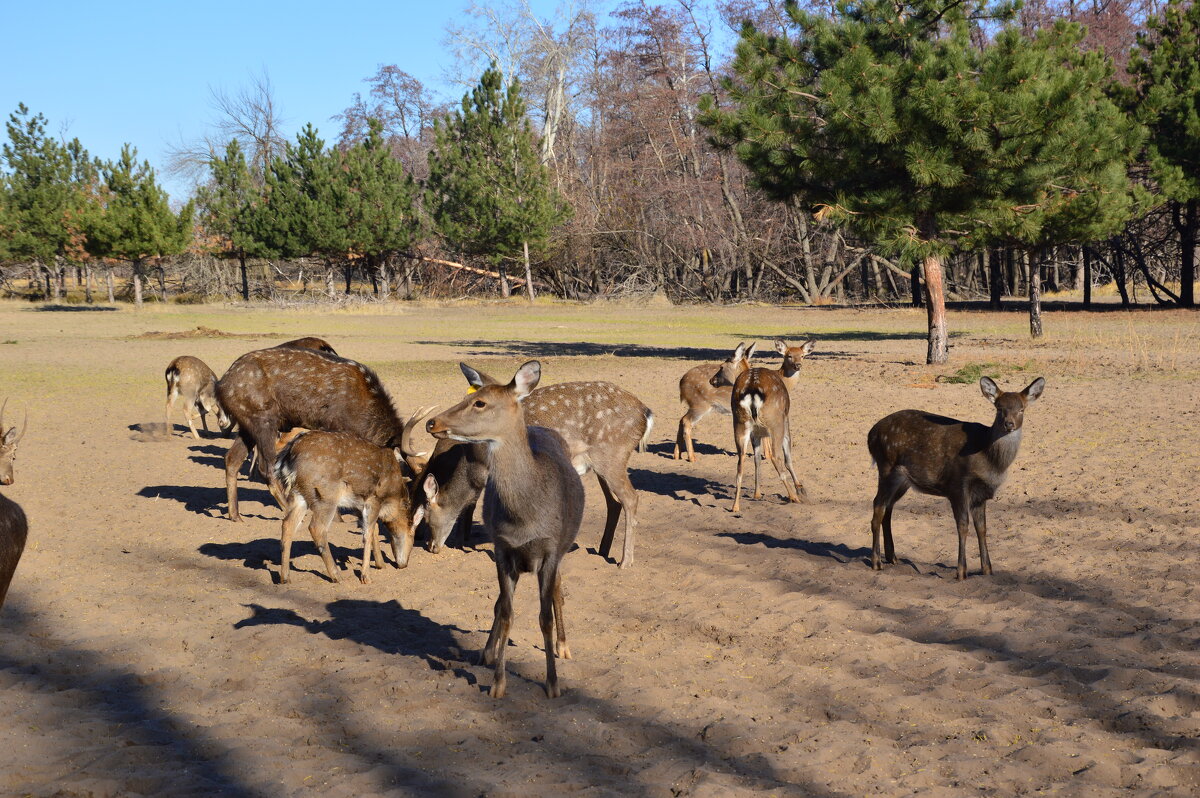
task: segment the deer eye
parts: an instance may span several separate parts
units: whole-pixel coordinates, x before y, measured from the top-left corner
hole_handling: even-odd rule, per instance
[[[477,400],[473,403],[474,407],[482,409],[482,408],[486,407],[486,401],[479,399],[481,400]]]

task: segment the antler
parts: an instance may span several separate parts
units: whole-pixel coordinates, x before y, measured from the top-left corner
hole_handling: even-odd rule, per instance
[[[428,452],[414,452],[411,439],[413,428],[436,409],[436,405],[427,407],[421,407],[414,411],[404,423],[401,436],[400,445],[401,453],[415,475],[422,472],[428,461],[427,457]]]

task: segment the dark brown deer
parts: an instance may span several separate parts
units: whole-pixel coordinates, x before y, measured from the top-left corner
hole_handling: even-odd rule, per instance
[[[797,477],[792,463],[790,429],[790,392],[798,381],[802,359],[813,350],[813,341],[807,341],[797,347],[789,347],[783,340],[775,340],[775,350],[785,358],[780,369],[750,368],[745,358],[740,362],[733,358],[726,362],[712,379],[713,386],[731,384],[734,439],[738,458],[734,499],[731,510],[736,513],[739,509],[745,458],[748,450],[752,450],[755,469],[753,498],[762,498],[760,487],[760,467],[763,456],[770,460],[783,482],[790,502],[808,501],[805,489]]]
[[[20,506],[0,494],[0,608],[2,608],[12,578],[25,546],[28,529],[26,516]],[[7,403],[7,398],[0,407],[0,470],[0,484],[11,485],[15,482],[14,468],[17,445],[24,436],[28,422],[27,413],[19,434],[15,427],[9,428],[4,427],[4,413]]]
[[[165,371],[167,391],[165,414],[166,434],[171,435],[172,426],[170,420],[171,412],[177,400],[182,399],[182,408],[185,420],[194,438],[200,440],[199,435],[194,425],[194,419],[198,414],[205,432],[209,431],[207,424],[207,413],[211,413],[222,430],[227,430],[232,424],[220,404],[216,395],[217,378],[210,368],[198,358],[185,355],[173,359]]]
[[[539,619],[546,655],[547,693],[552,699],[560,694],[554,657],[571,658],[566,639],[560,564],[575,541],[583,514],[584,491],[562,436],[552,430],[527,424],[521,400],[527,398],[540,379],[540,363],[531,360],[520,367],[508,385],[486,384],[451,408],[429,420],[427,430],[437,438],[487,444],[491,454],[491,467],[484,492],[483,518],[494,544],[499,586],[493,625],[483,653],[484,663],[496,666],[491,695],[500,699],[506,692],[505,658],[513,616],[513,594],[521,573],[533,572],[538,575],[540,607]]]
[[[419,501],[423,501],[425,509],[424,521],[430,532],[429,551],[437,554],[453,532],[461,542],[468,538],[477,500],[485,487],[488,473],[488,452],[486,444],[471,444],[443,439],[438,441],[430,456],[426,470],[419,478]]]
[[[653,427],[653,412],[630,393],[609,382],[589,381],[560,383],[533,390],[522,402],[527,424],[555,429],[566,441],[572,461],[580,475],[592,471],[596,474],[607,505],[606,525],[599,547],[600,556],[610,557],[617,525],[623,510],[625,515],[625,530],[620,567],[627,568],[633,564],[633,549],[638,497],[628,477],[628,462],[634,451],[644,447]],[[497,384],[496,380],[460,362],[460,367],[473,389]]]
[[[973,520],[979,545],[982,575],[993,573],[986,542],[986,503],[996,494],[1016,456],[1022,436],[1023,414],[1028,405],[1040,398],[1046,383],[1040,376],[1020,392],[1002,392],[989,376],[980,378],[981,393],[995,405],[996,414],[991,426],[961,421],[916,410],[901,410],[878,421],[868,433],[868,447],[879,474],[878,489],[873,503],[872,528],[872,569],[881,571],[880,534],[882,528],[887,563],[896,563],[891,524],[893,506],[910,489],[949,499],[957,528],[958,548],[957,580],[967,578],[966,543],[969,521]]]
[[[699,365],[686,372],[681,379],[679,385],[680,401],[687,406],[687,410],[680,420],[673,455],[674,459],[686,459],[690,462],[695,462],[692,427],[711,411],[715,410],[722,415],[730,415],[732,384],[716,386],[711,381],[726,363],[745,361],[747,369],[757,343],[751,343],[748,348],[744,342],[725,363]]]
[[[371,369],[357,362],[318,351],[285,347],[253,351],[238,358],[217,384],[217,398],[238,427],[238,434],[226,455],[225,462],[229,520],[238,521],[237,475],[251,448],[257,446],[270,491],[282,508],[285,500],[273,475],[278,434],[298,427],[322,431],[352,433],[377,446],[401,449],[415,474],[425,467],[420,455],[413,452],[410,442],[411,426],[401,422],[381,381]]]
[[[290,348],[307,349],[324,352],[335,356],[339,355],[328,342],[318,337],[312,336],[307,336],[301,338],[288,341],[278,345],[273,348]]]
[[[284,447],[274,465],[274,475],[288,501],[281,529],[280,583],[288,583],[291,543],[295,533],[311,513],[310,533],[320,552],[330,579],[338,583],[338,572],[328,548],[328,530],[339,509],[350,509],[360,513],[363,545],[360,579],[365,585],[370,582],[369,563],[373,555],[376,568],[384,567],[378,539],[377,521],[387,529],[396,566],[403,569],[407,566],[413,543],[415,525],[420,522],[423,508],[413,508],[399,451],[379,447],[349,433],[308,432],[295,438]]]

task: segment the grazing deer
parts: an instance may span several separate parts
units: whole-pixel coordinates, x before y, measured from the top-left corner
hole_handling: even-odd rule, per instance
[[[452,533],[458,533],[458,540],[465,541],[469,534],[476,503],[486,484],[488,472],[488,450],[486,444],[470,444],[444,439],[438,440],[431,454],[425,472],[417,479],[425,507],[424,520],[430,532],[429,552],[438,553]]]
[[[789,347],[783,340],[775,340],[774,347],[784,358],[780,369],[750,368],[743,345],[739,345],[732,358],[724,363],[711,381],[714,386],[731,384],[734,438],[738,456],[733,512],[739,511],[745,459],[748,448],[752,449],[755,469],[753,498],[760,499],[760,462],[764,455],[771,461],[784,484],[790,502],[808,501],[806,491],[796,475],[792,463],[790,431],[790,392],[799,379],[801,362],[814,348],[811,340],[797,347]]]
[[[0,485],[12,485],[14,481],[14,467],[17,448],[26,431],[28,419],[27,412],[19,434],[15,426],[10,428],[4,428],[4,411],[7,405],[7,398],[0,407]]]
[[[599,547],[600,556],[609,557],[622,509],[625,514],[625,530],[620,567],[627,568],[633,564],[633,546],[638,500],[637,494],[628,477],[628,461],[634,450],[643,449],[652,429],[654,420],[652,411],[630,393],[609,382],[590,381],[560,383],[532,390],[522,403],[528,425],[552,428],[565,439],[574,466],[580,475],[594,470],[607,504],[606,524]],[[495,379],[460,362],[460,368],[474,390],[498,383]]]
[[[225,457],[229,520],[240,521],[237,497],[237,475],[251,448],[257,446],[270,491],[282,508],[285,500],[273,475],[278,434],[297,427],[313,430],[352,433],[379,447],[400,448],[412,473],[420,473],[425,464],[421,454],[412,452],[410,436],[413,419],[407,424],[401,422],[381,381],[371,369],[357,362],[314,350],[285,347],[253,351],[238,358],[216,385],[220,404],[238,426],[238,434]]]
[[[542,368],[536,360],[521,365],[508,385],[488,384],[469,394],[455,406],[429,420],[427,430],[437,438],[487,444],[491,455],[491,465],[484,492],[483,519],[494,543],[499,586],[493,625],[483,655],[484,663],[496,665],[491,695],[500,699],[506,692],[505,656],[513,615],[513,596],[520,573],[532,572],[538,575],[540,606],[539,618],[546,653],[547,693],[551,699],[560,695],[555,663],[556,655],[569,660],[570,652],[566,642],[560,563],[575,541],[583,515],[584,491],[562,436],[553,430],[529,425],[521,403],[538,384]]]
[[[686,459],[690,462],[695,462],[692,431],[695,424],[712,410],[724,415],[730,415],[732,384],[716,386],[711,381],[725,364],[701,364],[686,372],[680,380],[679,387],[680,401],[689,408],[680,419],[673,459]],[[743,342],[726,363],[745,361],[747,369],[757,343],[751,343],[748,348]]]
[[[200,440],[199,435],[194,425],[194,417],[198,415],[206,432],[209,432],[206,413],[212,413],[221,429],[226,430],[232,425],[216,396],[217,378],[210,368],[198,358],[184,355],[173,359],[165,371],[167,393],[165,413],[165,424],[168,436],[171,432],[170,413],[176,401],[182,398],[184,418],[194,438]]]
[[[982,575],[993,573],[986,542],[986,503],[994,496],[1016,456],[1022,436],[1023,414],[1028,405],[1040,398],[1046,383],[1040,376],[1020,392],[1002,392],[989,376],[980,378],[981,393],[995,405],[996,414],[991,426],[961,421],[916,410],[902,410],[877,421],[868,434],[868,447],[879,474],[878,488],[873,504],[872,526],[872,569],[881,571],[880,532],[882,527],[887,563],[896,563],[891,525],[893,505],[910,489],[949,499],[958,532],[957,580],[966,579],[966,540],[969,521],[973,519],[979,545]]]
[[[306,349],[324,352],[335,356],[339,355],[325,339],[313,336],[307,336],[302,338],[291,340],[280,344],[273,348],[289,348]]]
[[[274,463],[274,476],[287,499],[281,531],[280,583],[288,583],[292,537],[311,512],[310,533],[320,552],[330,579],[338,583],[338,572],[331,555],[327,538],[329,528],[340,507],[360,512],[363,546],[360,579],[363,584],[370,583],[369,564],[373,554],[376,568],[384,567],[378,539],[377,521],[387,528],[394,559],[398,568],[407,567],[416,526],[425,510],[412,507],[400,451],[379,447],[351,434],[334,432],[309,432],[295,438],[286,445]]]

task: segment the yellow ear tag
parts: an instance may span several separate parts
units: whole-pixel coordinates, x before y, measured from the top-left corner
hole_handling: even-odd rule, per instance
[[[468,388],[467,393],[468,395],[473,393],[477,391],[479,389],[475,386],[471,384]]]

